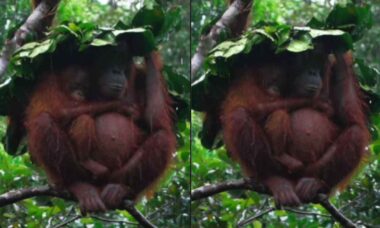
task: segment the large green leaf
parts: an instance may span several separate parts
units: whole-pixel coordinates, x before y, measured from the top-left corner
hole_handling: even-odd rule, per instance
[[[331,12],[327,18],[325,24],[326,28],[337,28],[349,32],[352,36],[355,41],[360,39],[364,34],[365,31],[372,27],[373,23],[373,16],[370,9],[369,5],[361,7],[359,7],[353,4],[349,4],[345,6],[341,6],[337,5]]]
[[[134,29],[122,30],[117,30],[113,31],[113,34],[121,39],[127,39],[130,41],[133,54],[138,56],[142,56],[150,52],[155,49],[156,45],[155,42],[155,38],[152,32],[149,30],[142,28],[132,28]]]
[[[149,26],[155,35],[159,35],[159,34],[163,28],[165,21],[165,15],[163,11],[160,6],[157,5],[152,8],[145,7],[140,10],[135,16],[132,21],[132,24],[136,27],[144,27]]]
[[[290,52],[298,53],[313,49],[313,43],[311,35],[308,33],[304,33],[306,34],[302,34],[299,38],[296,38],[292,40],[291,39],[289,43],[286,47],[286,50]]]

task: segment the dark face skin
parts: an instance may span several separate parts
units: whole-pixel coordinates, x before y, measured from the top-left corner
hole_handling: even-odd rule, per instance
[[[106,99],[116,99],[121,98],[124,94],[126,89],[127,83],[127,78],[124,65],[113,64],[108,66],[107,66],[100,70],[99,71],[99,75],[98,85],[101,96]]]
[[[293,93],[297,96],[307,97],[312,98],[318,96],[322,88],[322,79],[321,74],[319,69],[312,67],[303,71],[295,77],[293,82],[293,86],[294,92],[290,92]]]
[[[101,98],[107,100],[118,99],[125,95],[127,84],[129,70],[132,64],[132,58],[127,55],[126,47],[121,47],[113,47],[101,50],[101,53],[97,56],[102,56],[102,58],[98,58],[94,63],[92,69],[89,69],[93,72],[92,75],[96,75],[98,78],[96,88],[98,88],[98,93],[94,92]]]
[[[66,86],[65,87],[64,89],[71,97],[72,98],[77,101],[83,101],[88,97],[89,93],[90,82],[89,81],[89,76],[86,70],[82,67],[75,65],[73,65],[66,68],[61,72],[60,71],[59,75],[64,82],[65,83],[61,83]]]
[[[262,81],[262,85],[266,92],[272,96],[288,96],[288,95],[296,97],[311,98],[318,96],[320,93],[323,85],[321,72],[320,68],[312,66],[308,66],[295,64],[296,67],[290,69],[289,75],[286,75],[286,67],[276,66],[278,67],[268,66],[262,66],[258,71],[262,71],[265,76]]]
[[[289,58],[290,62],[286,65],[290,66],[289,73],[289,78],[292,82],[288,93],[294,96],[298,96],[308,98],[312,98],[317,97],[320,93],[322,89],[323,85],[323,70],[326,60],[328,56],[326,51],[323,46],[317,45],[315,50],[295,55]]]

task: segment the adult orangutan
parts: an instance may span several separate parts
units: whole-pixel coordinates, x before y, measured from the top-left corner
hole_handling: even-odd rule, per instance
[[[330,82],[324,84],[323,92],[327,97],[319,94],[320,90],[313,87],[308,88],[310,80],[305,80],[302,84],[291,83],[287,93],[277,97],[267,92],[270,87],[264,85],[268,76],[273,75],[270,71],[264,71],[260,68],[254,66],[238,67],[232,71],[232,75],[238,75],[230,87],[226,98],[223,103],[221,118],[225,144],[232,157],[241,164],[247,175],[256,178],[269,188],[277,203],[281,205],[295,205],[312,200],[318,192],[329,193],[338,186],[343,186],[367,155],[366,147],[370,137],[366,125],[365,105],[360,94],[359,86],[352,69],[352,53],[336,54],[336,62],[326,68],[324,78]],[[293,96],[291,91],[296,91],[305,87],[310,94],[308,101],[302,101],[302,97]],[[310,69],[306,61],[301,71],[288,70],[295,78]],[[277,160],[275,154],[288,156],[282,162]],[[278,66],[274,65],[271,71]]]
[[[146,57],[146,68],[137,69],[130,56],[116,54],[123,48],[107,48],[96,57],[83,62],[77,67],[71,64],[62,66],[56,71],[47,70],[42,72],[40,81],[33,93],[26,111],[26,122],[30,152],[35,161],[46,171],[51,182],[61,188],[70,190],[78,200],[83,213],[101,211],[118,207],[124,198],[136,199],[143,193],[153,188],[155,183],[168,167],[175,150],[176,141],[173,131],[173,120],[169,97],[160,72],[161,68],[158,54],[152,53]],[[95,83],[88,83],[86,76],[90,74]]]

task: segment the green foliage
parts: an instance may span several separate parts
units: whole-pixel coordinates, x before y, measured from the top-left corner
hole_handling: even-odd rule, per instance
[[[69,43],[74,45],[67,48],[82,52],[90,47],[115,46],[119,40],[131,40],[132,55],[138,56],[142,56],[151,51],[155,48],[155,42],[153,32],[157,29],[147,21],[142,21],[137,18],[131,25],[127,25],[119,21],[115,26],[105,28],[99,27],[94,23],[85,23],[65,22],[55,27],[49,32],[44,40],[40,41],[40,40],[24,44],[13,56],[11,63],[16,69],[15,74],[25,77],[30,76],[31,72],[23,71],[24,67],[29,69],[28,65],[34,65],[39,62],[38,58],[42,58],[57,51],[60,46]],[[141,10],[136,16],[141,17],[140,15],[155,19],[155,12]],[[163,22],[155,24],[158,28],[162,27]],[[163,21],[164,14],[157,15]],[[143,27],[150,27],[148,29]]]
[[[254,52],[254,54],[258,56],[262,54],[254,51],[264,44],[268,48],[267,52],[273,52],[277,54],[284,52],[288,52],[299,53],[314,49],[315,44],[322,41],[326,46],[330,46],[332,49],[331,51],[339,49],[352,49],[353,45],[353,41],[362,36],[365,31],[372,26],[372,15],[368,6],[364,7],[357,7],[349,5],[344,7],[338,6],[334,8],[328,16],[325,21],[316,23],[316,18],[309,23],[313,27],[299,27],[282,24],[259,22],[255,24],[253,29],[249,30],[237,39],[225,41],[221,43],[211,50],[206,61],[205,68],[209,71],[210,75],[217,75],[221,76],[226,74],[226,65],[229,66],[238,56]]]
[[[341,47],[344,49],[349,49],[353,46],[351,42],[343,42],[350,39],[345,37],[348,35],[341,30],[329,30],[313,29],[309,27],[292,27],[285,25],[267,25],[260,28],[251,30],[242,35],[238,40],[228,41],[223,42],[210,51],[206,63],[206,69],[209,69],[211,75],[217,75],[222,76],[226,74],[224,66],[229,66],[241,55],[252,53],[259,56],[263,53],[255,52],[255,49],[260,49],[260,45],[266,45],[268,53],[273,52],[277,54],[284,52],[288,52],[299,53],[314,49],[315,44],[323,38],[323,43],[330,44],[336,40],[343,41],[338,43],[339,45],[334,47]]]
[[[144,8],[137,13],[131,23],[137,26],[148,26],[152,28],[152,32],[156,35],[158,35],[162,29],[165,21],[165,16],[163,10],[158,6],[157,6],[153,8],[152,9]]]
[[[116,46],[120,40],[127,40],[131,48],[131,54],[134,56],[143,56],[156,48],[155,35],[164,36],[170,29],[170,25],[173,25],[169,18],[167,21],[164,12],[160,6],[156,5],[150,9],[145,7],[141,8],[136,14],[130,25],[126,25],[120,21],[112,27],[105,28],[96,26],[96,24],[88,22],[84,23],[64,22],[52,28],[47,34],[45,39],[27,43],[17,50],[12,59],[9,68],[9,75],[11,79],[1,86],[0,93],[0,109],[5,116],[10,103],[14,99],[22,100],[26,98],[25,90],[19,88],[25,88],[25,84],[30,84],[31,88],[35,79],[34,73],[38,71],[42,66],[49,62],[52,55],[61,55],[69,50],[72,55],[82,53],[90,48],[108,46]],[[171,70],[165,73],[172,76],[167,78],[171,87],[170,91],[178,101],[180,107],[185,109],[179,109],[179,113],[186,111],[189,103],[189,88],[185,77]],[[178,14],[178,9],[168,15],[174,14]],[[20,77],[25,80],[15,80],[16,77]],[[181,119],[183,126],[185,119]],[[30,88],[26,88],[27,92]],[[182,113],[181,117],[185,117]],[[164,69],[171,69],[169,67]],[[22,93],[16,94],[21,91]]]
[[[222,42],[209,52],[205,64],[206,74],[195,82],[192,86],[194,92],[192,93],[193,109],[199,111],[204,111],[202,103],[204,97],[212,97],[212,101],[217,102],[223,95],[231,75],[229,74],[231,66],[240,61],[240,57],[246,55],[253,54],[260,59],[260,56],[277,55],[285,52],[292,53],[299,53],[311,50],[322,43],[329,51],[333,52],[342,51],[353,48],[354,41],[363,35],[373,24],[371,12],[369,6],[359,7],[350,4],[344,7],[338,5],[331,11],[324,21],[313,18],[309,23],[310,27],[303,26],[303,27],[274,23],[258,22],[250,29],[243,34],[239,38]]]
[[[135,0],[128,1],[128,4],[122,4],[122,2],[117,0],[112,2],[115,4],[106,4],[96,0],[62,0],[58,8],[56,17],[58,24],[64,21],[79,21],[83,23],[96,23],[101,26],[105,26],[109,27],[115,24],[121,20],[125,24],[130,24],[135,14],[143,7],[148,5],[150,6],[154,4],[154,0],[147,0],[143,1]]]
[[[336,6],[328,16],[326,20],[326,27],[331,28],[336,28],[344,30],[351,34],[354,41],[356,41],[363,37],[365,32],[372,27],[373,23],[373,16],[370,9],[369,5],[362,7],[358,7],[353,4],[349,4],[345,6]]]
[[[151,51],[155,48],[155,40],[151,31],[142,27],[138,28],[127,26],[120,22],[113,28],[98,28],[95,24],[89,23],[79,23],[67,22],[55,27],[50,31],[45,39],[41,41],[35,41],[27,43],[17,50],[13,56],[8,71],[9,80],[0,87],[0,104],[4,104],[0,108],[2,114],[7,116],[10,103],[17,99],[22,101],[29,95],[25,92],[29,92],[36,79],[34,73],[48,62],[52,55],[62,55],[68,51],[72,54],[84,52],[91,47],[115,46],[118,40],[129,40],[132,48],[132,55],[141,56]]]
[[[379,159],[380,143],[379,139],[380,127],[378,93],[379,95],[379,75],[380,43],[378,38],[380,34],[380,6],[378,1],[366,1],[371,7],[365,7],[355,13],[351,11],[354,15],[360,15],[369,8],[374,18],[350,16],[352,21],[339,20],[339,23],[349,25],[340,27],[316,25],[311,24],[317,21],[325,21],[331,12],[332,2],[345,3],[350,1],[315,1],[293,0],[289,1],[273,0],[258,0],[253,3],[252,20],[254,24],[265,21],[267,25],[282,24],[302,26],[307,24],[309,28],[326,30],[337,29],[350,34],[355,57],[355,69],[361,84],[362,89],[366,91],[366,97],[369,102],[371,110],[371,123],[370,128],[373,140],[370,146],[372,156],[364,170],[357,176],[346,190],[331,198],[332,202],[341,210],[343,214],[363,227],[376,227],[380,225],[378,204],[380,200],[379,189],[380,174]],[[231,191],[213,196],[203,200],[192,203],[192,223],[194,227],[235,227],[238,222],[256,215],[268,208],[274,206],[272,199],[252,192]],[[209,150],[203,147],[198,137],[202,128],[202,115],[193,111],[192,119],[192,189],[208,184],[242,177],[241,170],[230,160],[224,148]],[[307,215],[284,210],[272,212],[254,220],[246,227],[341,227],[328,216],[318,215],[319,214],[329,215],[320,205],[312,204],[297,208],[298,211],[312,213]],[[198,111],[204,110],[211,102],[204,102],[206,95],[216,101],[225,92],[229,77],[203,76],[192,87],[192,109]],[[207,2],[192,2],[193,27],[192,52],[198,44],[199,35],[203,25],[225,10],[226,6],[223,1],[216,0]],[[361,40],[353,28],[353,24],[358,25],[357,30],[362,36]],[[227,72],[229,67],[226,63],[220,71]],[[367,28],[373,21],[373,26],[368,32]],[[338,19],[330,16],[331,21]],[[287,40],[286,36],[281,40]]]
[[[120,0],[107,1],[89,0],[62,0],[57,13],[56,25],[53,29],[56,33],[50,33],[50,41],[42,40],[34,49],[22,50],[25,56],[21,57],[27,64],[22,67],[24,73],[15,75],[12,80],[0,89],[0,116],[8,113],[6,108],[28,96],[31,85],[30,80],[23,79],[33,77],[33,73],[40,63],[38,59],[44,55],[48,58],[55,53],[53,49],[59,50],[61,39],[74,40],[75,51],[86,51],[88,47],[110,45],[114,43],[115,38],[126,36],[135,38],[135,47],[143,47],[150,50],[154,47],[162,53],[165,64],[164,75],[170,91],[175,101],[174,107],[179,117],[176,128],[178,140],[178,146],[172,166],[151,199],[143,199],[136,207],[153,223],[161,227],[183,227],[189,223],[190,216],[189,193],[189,184],[188,179],[190,171],[189,163],[190,145],[189,100],[190,86],[188,81],[189,57],[189,30],[188,26],[189,16],[189,4],[186,0],[164,1],[160,4],[165,17],[160,23],[153,25],[145,21],[139,22],[139,26],[123,26],[131,25],[134,17],[139,12],[145,17],[155,18],[148,9],[158,8],[155,0],[132,0],[128,1]],[[16,203],[0,209],[0,227],[53,227],[78,215],[79,211],[76,203],[50,197],[37,197]],[[13,189],[18,189],[47,184],[46,176],[43,171],[32,164],[28,155],[13,157],[9,156],[0,145],[0,195]],[[13,37],[13,33],[31,12],[29,0],[5,0],[0,2],[0,44],[3,44],[7,34]],[[82,218],[70,223],[68,227],[131,227],[126,222],[135,220],[125,211],[112,211],[98,216],[119,222],[107,222],[89,217]],[[0,140],[4,135],[6,122],[3,117],[0,121]],[[150,31],[159,31],[157,36]],[[142,52],[136,54],[142,55],[145,51],[141,48]],[[31,59],[36,64],[31,64]],[[138,42],[145,45],[141,46]]]

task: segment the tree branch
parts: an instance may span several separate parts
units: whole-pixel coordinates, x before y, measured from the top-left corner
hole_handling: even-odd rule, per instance
[[[145,218],[143,214],[135,208],[134,203],[133,201],[125,200],[123,206],[123,208],[129,212],[136,220],[137,221],[144,227],[151,228],[156,228],[156,226],[151,223],[150,222],[149,220]]]
[[[199,70],[202,66],[206,56],[209,52],[218,42],[220,36],[222,32],[227,28],[231,29],[232,35],[235,36],[239,35],[244,29],[250,10],[252,4],[252,0],[235,0],[224,13],[222,16],[210,30],[207,35],[202,35],[196,52],[191,60],[191,76],[192,82],[196,81],[196,75]],[[237,28],[231,28],[235,26]]]
[[[66,192],[60,192],[53,189],[48,186],[41,186],[43,187],[38,187],[25,189],[15,190],[10,191],[1,195],[0,196],[0,207],[3,207],[7,205],[12,204],[25,199],[37,196],[48,196],[60,198],[67,200],[74,200],[74,199],[71,195]]]
[[[217,194],[221,192],[233,190],[249,190],[254,191],[258,193],[265,194],[270,194],[268,189],[264,186],[248,178],[242,178],[244,179],[235,180],[231,180],[224,182],[216,184],[211,184],[200,187],[196,189],[191,192],[191,200],[193,201],[208,197]]]
[[[109,223],[118,223],[122,224],[131,225],[137,226],[140,224],[136,223],[122,220],[116,220],[104,217],[93,215],[92,214],[91,218],[101,221]]]
[[[89,216],[93,219],[108,223],[117,223],[127,225],[131,225],[136,226],[140,225],[138,223],[134,223],[127,221],[118,220],[114,220],[98,216],[93,215]],[[77,215],[73,217],[66,220],[59,224],[53,227],[56,228],[65,227],[69,224],[76,221],[77,220],[82,218],[85,217],[81,215]]]
[[[55,226],[54,227],[54,228],[58,228],[65,227],[69,224],[77,220],[82,218],[82,216],[78,215],[75,216]]]
[[[225,191],[236,190],[247,190],[254,191],[258,193],[270,195],[270,191],[266,187],[259,183],[254,180],[247,178],[242,179],[226,181],[221,183],[205,185],[196,189],[191,192],[191,200],[193,201],[202,199]],[[332,217],[344,227],[357,227],[357,225],[346,217],[334,206],[330,203],[326,195],[320,194],[317,198],[315,202],[320,204],[330,213]]]
[[[38,196],[48,196],[60,198],[72,201],[76,201],[74,197],[70,193],[56,190],[48,186],[40,186],[42,187],[37,187],[10,191],[1,195],[0,196],[0,207],[2,207],[30,198]],[[129,200],[125,200],[122,208],[130,213],[140,225],[144,227],[151,228],[155,228],[156,226],[146,219],[135,207],[134,202]]]
[[[318,197],[317,202],[325,208],[332,216],[332,217],[344,227],[349,228],[353,228],[357,227],[357,225],[346,217],[333,205],[331,203],[326,195],[320,194]]]
[[[38,31],[43,29],[43,20],[50,14],[54,14],[55,11],[60,0],[42,0],[39,4],[33,11],[22,26],[16,31],[14,37],[10,40],[6,40],[0,59],[0,82],[5,75],[8,66],[11,58],[15,51],[23,45],[27,37],[34,32]]]

